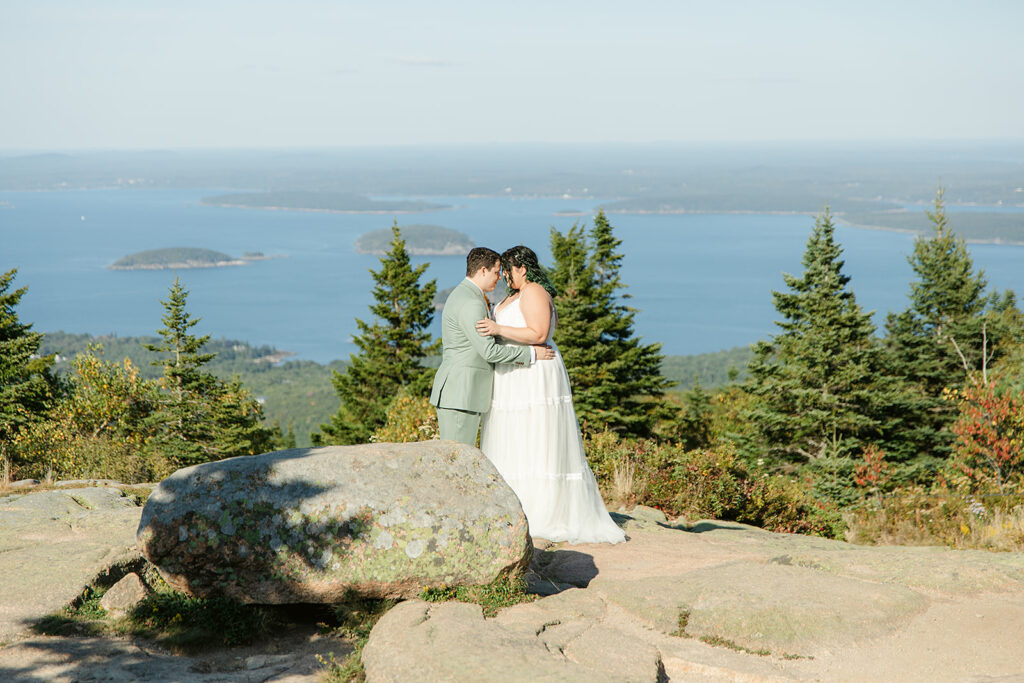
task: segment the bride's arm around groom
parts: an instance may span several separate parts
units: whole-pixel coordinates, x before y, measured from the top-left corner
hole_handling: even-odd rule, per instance
[[[437,408],[439,431],[442,439],[450,439],[474,445],[482,414],[490,408],[494,363],[529,364],[533,358],[550,358],[554,353],[545,347],[538,347],[498,344],[493,337],[481,337],[476,330],[476,321],[489,316],[485,293],[493,290],[500,274],[499,254],[489,249],[475,247],[467,257],[467,276],[448,296],[442,314],[442,362],[435,376],[430,401]]]

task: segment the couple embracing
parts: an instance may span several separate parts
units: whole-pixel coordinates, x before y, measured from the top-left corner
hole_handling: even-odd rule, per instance
[[[574,543],[621,542],[626,537],[608,515],[593,475],[586,461],[565,365],[552,340],[557,320],[553,303],[555,291],[534,252],[525,246],[514,247],[501,254],[486,248],[474,248],[467,256],[467,276],[449,295],[442,314],[443,359],[435,377],[430,401],[437,409],[440,437],[475,445],[478,428],[482,428],[479,446],[520,499],[533,537]],[[493,291],[502,274],[508,287],[508,296],[496,306],[492,320],[486,294]]]

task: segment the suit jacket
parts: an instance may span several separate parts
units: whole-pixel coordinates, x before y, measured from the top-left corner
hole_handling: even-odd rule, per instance
[[[430,401],[433,406],[483,413],[488,411],[491,403],[494,363],[506,363],[529,364],[531,357],[530,346],[521,345],[502,345],[495,342],[494,338],[481,336],[475,326],[478,320],[488,317],[488,310],[482,290],[466,277],[448,296],[442,314],[442,333],[443,357],[434,379]]]

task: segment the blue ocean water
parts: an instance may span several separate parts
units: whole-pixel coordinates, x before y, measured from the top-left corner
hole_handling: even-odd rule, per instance
[[[353,352],[354,318],[368,319],[372,285],[369,269],[379,267],[378,256],[355,254],[352,244],[361,233],[391,225],[392,216],[219,208],[199,205],[199,198],[219,192],[212,190],[101,190],[23,193],[0,191],[0,271],[18,267],[17,285],[30,287],[17,313],[37,330],[127,335],[153,334],[161,325],[161,304],[175,275],[169,271],[112,271],[105,267],[124,255],[147,249],[177,246],[211,248],[237,257],[248,250],[281,257],[237,267],[183,270],[178,273],[189,292],[189,311],[201,320],[196,332],[274,346],[297,353],[297,357],[325,362]],[[771,290],[784,288],[781,272],[800,273],[800,259],[814,219],[803,215],[717,214],[708,215],[613,215],[609,217],[623,243],[622,276],[637,312],[636,328],[646,341],[659,341],[668,354],[702,353],[747,344],[774,333]],[[499,251],[519,243],[533,247],[548,264],[550,227],[564,231],[583,218],[560,216],[555,212],[574,210],[590,213],[602,204],[599,200],[443,197],[429,199],[456,207],[447,211],[397,216],[400,224],[432,223],[462,231],[479,243]],[[838,233],[857,300],[881,322],[886,311],[904,309],[911,271],[906,259],[914,244],[912,235],[839,226]],[[971,245],[976,264],[984,269],[992,286],[1024,293],[1024,246]],[[436,278],[440,289],[457,284],[465,272],[463,257],[415,257],[415,263],[430,262],[427,278]]]

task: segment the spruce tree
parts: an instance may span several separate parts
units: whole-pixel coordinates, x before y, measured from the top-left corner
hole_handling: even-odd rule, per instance
[[[151,363],[164,368],[160,384],[163,390],[158,409],[150,420],[155,433],[149,447],[178,465],[185,466],[240,455],[249,455],[262,452],[270,446],[270,432],[261,426],[262,408],[240,384],[237,379],[230,382],[220,380],[203,368],[216,354],[202,352],[210,336],[194,336],[190,331],[201,321],[189,314],[186,307],[188,292],[176,276],[164,305],[163,326],[158,332],[162,340],[159,344],[144,344],[148,351],[170,354]]]
[[[397,223],[392,227],[393,235],[390,251],[382,257],[379,271],[370,270],[375,284],[373,292],[375,303],[369,307],[375,319],[370,323],[356,319],[359,334],[352,339],[360,352],[351,355],[344,373],[333,372],[332,381],[342,404],[329,423],[320,425],[321,432],[310,435],[315,445],[366,443],[374,431],[385,423],[389,404],[401,392],[418,396],[428,395],[434,370],[423,367],[425,357],[440,354],[440,340],[433,341],[429,330],[434,314],[433,300],[436,292],[436,281],[432,280],[421,286],[419,280],[427,268],[427,263],[413,268]]]
[[[828,210],[818,217],[802,260],[805,272],[799,277],[783,274],[789,292],[773,292],[774,306],[784,319],[776,322],[782,332],[769,341],[757,342],[749,368],[751,377],[746,387],[754,402],[746,415],[759,431],[761,451],[776,463],[817,461],[850,456],[867,443],[882,437],[881,414],[893,397],[894,388],[883,369],[880,346],[874,338],[875,328],[868,313],[862,311],[848,285],[850,278],[842,273],[841,247],[836,243],[832,218]]]
[[[558,317],[555,340],[564,359],[572,384],[577,416],[588,431],[611,430],[634,436],[650,436],[656,422],[668,414],[663,392],[671,383],[661,375],[661,344],[644,344],[634,333],[634,317],[637,310],[623,303],[628,297],[619,273],[623,256],[618,250],[621,244],[602,209],[595,217],[589,241],[577,225],[564,236],[552,228],[551,243],[554,264],[552,281],[559,293],[555,300]]]
[[[678,440],[687,449],[709,448],[714,440],[714,411],[711,401],[711,397],[700,384],[699,375],[695,372],[693,386],[684,394],[683,401],[684,406],[678,419]]]
[[[913,254],[907,257],[916,278],[911,282],[908,308],[901,313],[888,315],[886,344],[891,371],[907,380],[906,404],[891,416],[896,437],[890,455],[900,459],[916,459],[925,462],[948,457],[952,436],[949,428],[956,416],[956,405],[942,398],[942,389],[962,387],[966,376],[964,362],[973,369],[981,367],[982,339],[987,309],[996,314],[986,329],[989,353],[998,349],[998,342],[1008,333],[999,323],[999,311],[1015,308],[1012,296],[1002,299],[986,297],[985,291],[987,284],[983,271],[976,271],[964,240],[953,232],[948,220],[940,186],[928,217],[932,224],[932,234],[915,240]]]
[[[25,427],[43,418],[48,410],[55,395],[56,380],[50,369],[54,360],[53,356],[37,357],[43,334],[31,331],[31,324],[21,323],[15,310],[28,288],[24,287],[10,291],[17,271],[13,269],[0,275],[0,477],[6,476],[9,471],[12,455],[12,444],[15,434]]]

